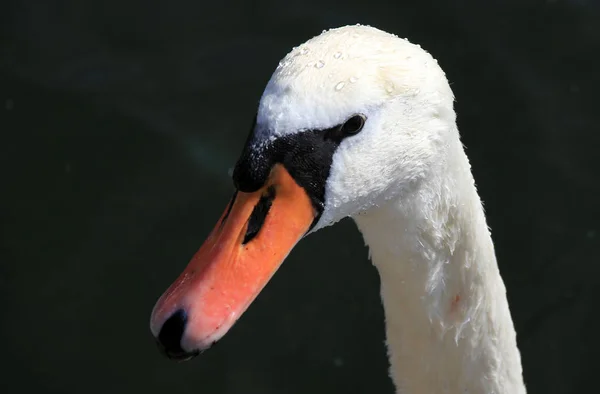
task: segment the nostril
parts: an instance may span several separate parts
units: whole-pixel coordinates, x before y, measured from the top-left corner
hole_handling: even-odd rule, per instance
[[[188,318],[187,314],[184,310],[180,309],[165,321],[158,335],[157,342],[161,350],[170,358],[180,360],[188,359],[198,354],[198,352],[186,352],[181,346],[181,342],[186,326]]]

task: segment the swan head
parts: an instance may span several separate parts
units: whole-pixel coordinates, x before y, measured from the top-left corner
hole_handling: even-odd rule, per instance
[[[157,302],[151,317],[151,329],[162,349],[172,358],[186,359],[205,349],[225,334],[258,294],[296,243],[305,235],[349,216],[355,216],[417,187],[420,182],[431,175],[433,167],[442,157],[451,137],[454,123],[453,96],[444,74],[433,58],[419,46],[374,28],[363,26],[351,26],[327,31],[292,50],[279,64],[268,83],[261,98],[255,121],[233,175],[236,192],[214,230],[178,279]]]
[[[287,153],[315,133],[327,139],[327,130],[337,139],[333,147],[317,142],[311,142],[311,149],[321,150],[313,155],[304,155],[307,176],[319,182],[320,192],[318,198],[319,218],[312,231],[367,210],[396,194],[411,188],[428,174],[432,164],[437,162],[449,139],[449,125],[454,124],[453,96],[444,74],[434,58],[419,46],[374,28],[365,26],[351,26],[327,31],[293,50],[282,60],[268,83],[260,101],[255,126],[234,175],[238,188],[244,190],[244,181],[255,181],[247,188],[250,192],[262,183],[272,164],[265,157],[273,156],[268,149],[276,147],[279,140],[289,140],[282,149]],[[362,129],[354,134],[334,131],[342,128],[346,122],[357,122],[357,115],[363,119]],[[318,173],[326,174],[322,179],[315,179]],[[254,175],[249,173],[248,169],[255,169]]]

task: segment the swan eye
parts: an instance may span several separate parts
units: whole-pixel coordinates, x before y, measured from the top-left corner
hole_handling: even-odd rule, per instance
[[[348,119],[341,127],[341,130],[344,135],[352,135],[356,134],[361,131],[366,121],[366,117],[361,114],[357,114]]]

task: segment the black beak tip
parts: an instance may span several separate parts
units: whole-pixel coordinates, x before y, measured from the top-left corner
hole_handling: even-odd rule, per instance
[[[188,318],[187,314],[183,309],[179,309],[170,317],[165,321],[156,340],[157,345],[161,352],[170,359],[178,361],[186,361],[196,356],[201,352],[198,350],[189,352],[184,350],[181,346],[181,340],[186,328]]]
[[[156,343],[158,348],[163,355],[171,360],[178,362],[182,362],[187,361],[199,355],[201,351],[197,350],[192,352],[187,352],[182,350],[180,351],[174,351],[165,347],[157,338]]]

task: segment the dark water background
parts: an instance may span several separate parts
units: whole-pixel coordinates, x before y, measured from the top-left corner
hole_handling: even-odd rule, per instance
[[[600,5],[591,1],[343,1],[132,1],[13,1],[0,4],[0,337],[1,345],[0,392],[5,393],[340,393],[392,393],[383,341],[383,316],[378,293],[378,278],[353,222],[347,220],[302,241],[244,317],[216,347],[190,363],[175,364],[160,357],[148,329],[149,314],[156,299],[183,268],[221,213],[233,189],[228,173],[242,147],[263,88],[279,59],[293,47],[327,28],[362,22],[407,37],[430,51],[445,69],[456,95],[459,125],[486,209],[511,304],[530,393],[596,392],[599,347],[600,195],[598,152],[600,145]]]

